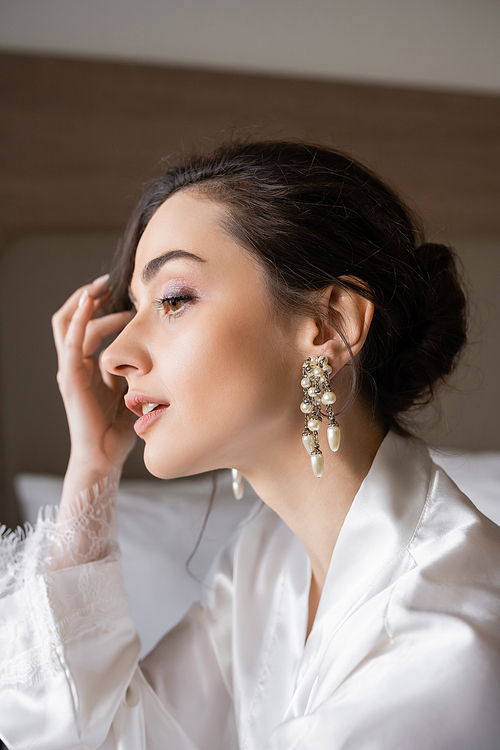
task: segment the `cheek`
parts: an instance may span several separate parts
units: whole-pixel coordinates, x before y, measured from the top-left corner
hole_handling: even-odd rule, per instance
[[[210,394],[210,402],[207,407],[218,411],[227,424],[234,416],[239,420],[240,430],[248,429],[252,419],[262,420],[274,408],[278,408],[285,384],[282,379],[286,367],[283,362],[283,343],[265,317],[258,319],[252,315],[252,325],[247,321],[232,321],[203,342],[204,350],[203,365],[200,371],[200,382],[202,393]]]
[[[189,423],[205,415],[204,429],[217,429],[217,423],[227,425],[238,414],[247,421],[254,416],[260,419],[266,411],[277,405],[286,386],[284,375],[287,369],[283,361],[283,335],[273,327],[266,310],[254,310],[245,317],[234,317],[234,308],[226,316],[219,315],[216,321],[212,318],[205,324],[193,326],[188,336],[179,337],[179,349],[169,347],[170,355],[164,358],[164,371],[171,374],[163,379],[171,394],[180,414],[189,417]]]

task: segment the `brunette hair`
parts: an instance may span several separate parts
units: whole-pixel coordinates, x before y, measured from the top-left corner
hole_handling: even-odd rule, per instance
[[[128,292],[137,245],[151,217],[170,195],[181,190],[194,190],[226,206],[228,213],[226,228],[238,243],[256,256],[265,270],[268,287],[277,310],[283,313],[317,314],[317,293],[332,283],[371,299],[375,309],[368,337],[360,355],[351,361],[354,382],[385,428],[392,428],[404,436],[410,434],[403,415],[411,408],[429,403],[439,385],[452,370],[466,341],[466,300],[457,271],[454,252],[445,245],[424,242],[420,224],[397,194],[377,176],[351,157],[336,150],[308,144],[281,141],[237,142],[222,145],[209,156],[193,155],[165,171],[150,183],[129,223],[111,279],[113,309],[130,307]]]

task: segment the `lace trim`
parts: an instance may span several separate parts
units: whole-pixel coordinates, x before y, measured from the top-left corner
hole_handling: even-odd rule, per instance
[[[88,632],[106,632],[115,627],[118,619],[128,616],[128,601],[124,590],[118,555],[113,553],[103,560],[31,579],[11,600],[4,618],[0,617],[0,645],[2,653],[0,664],[0,682],[3,686],[38,682],[48,676],[61,671],[61,656],[63,646],[76,639],[80,639]]]
[[[102,559],[117,550],[116,539],[118,524],[116,504],[116,493],[120,474],[117,472],[104,480],[81,492],[74,502],[74,515],[63,521],[57,521],[58,506],[46,506],[39,509],[37,521],[34,528],[28,523],[12,531],[7,531],[5,526],[0,526],[0,598],[9,595],[22,588],[32,578],[53,571],[84,564]]]
[[[35,683],[61,671],[61,661],[64,645],[93,631],[108,632],[120,618],[128,616],[128,601],[124,590],[116,540],[117,525],[116,493],[119,477],[118,473],[82,492],[72,505],[71,515],[63,521],[58,521],[58,506],[40,508],[35,528],[28,524],[5,534],[5,527],[0,527],[0,598],[4,598],[0,615],[0,681],[3,686]]]
[[[30,682],[38,682],[46,676],[55,673],[60,666],[57,651],[59,643],[53,621],[50,617],[46,593],[42,577],[27,582],[24,590],[15,594],[6,604],[7,610],[0,618],[0,642],[2,646],[3,657],[0,663],[0,683],[2,687]],[[41,635],[45,628],[45,638]]]

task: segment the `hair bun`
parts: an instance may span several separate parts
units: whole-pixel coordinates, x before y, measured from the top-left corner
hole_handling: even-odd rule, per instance
[[[467,326],[467,302],[457,267],[457,256],[451,248],[443,244],[423,243],[414,251],[420,273],[414,309],[409,312],[408,321],[409,327],[393,365],[395,369],[395,393],[399,394],[397,411],[404,411],[413,406],[428,403],[443,380],[452,372],[460,352],[466,342]]]
[[[427,267],[431,271],[439,272],[451,270],[456,271],[456,254],[448,245],[437,243],[425,242],[416,248],[416,254],[419,258],[423,266]]]
[[[422,314],[427,324],[436,332],[441,331],[441,336],[446,338],[458,336],[460,341],[459,350],[465,341],[467,304],[457,267],[458,260],[455,252],[448,245],[433,243],[423,243],[415,250],[422,272]],[[443,374],[447,373],[451,367],[451,362],[450,367],[445,369]]]

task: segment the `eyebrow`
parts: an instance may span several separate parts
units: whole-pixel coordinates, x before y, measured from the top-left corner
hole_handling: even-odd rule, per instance
[[[180,258],[198,262],[206,262],[204,259],[192,253],[182,250],[171,250],[149,261],[142,271],[141,278],[144,283],[150,282],[163,266],[169,261]]]

